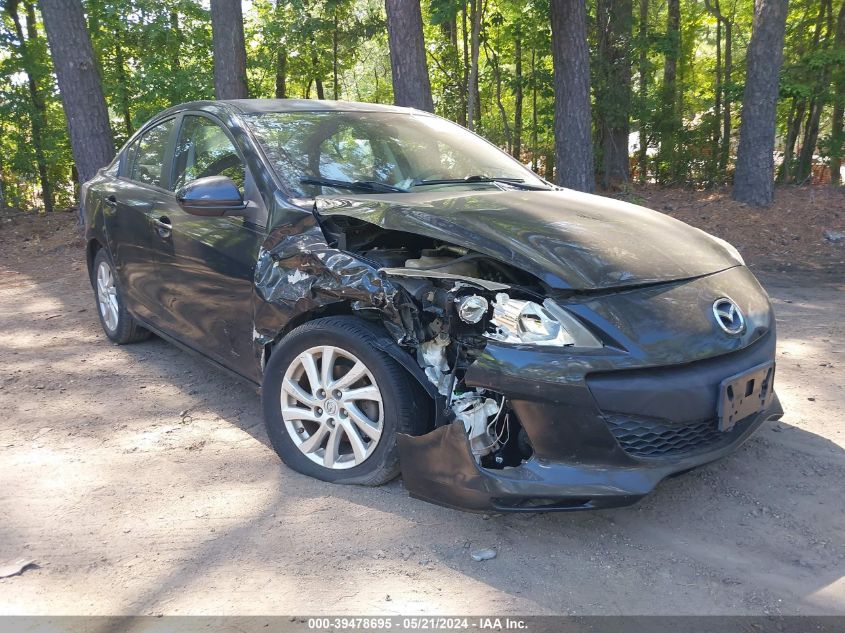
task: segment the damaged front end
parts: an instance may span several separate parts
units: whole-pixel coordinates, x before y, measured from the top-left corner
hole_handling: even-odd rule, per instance
[[[519,323],[508,321],[507,309],[516,304],[537,306],[531,299],[539,299],[542,289],[536,279],[493,257],[444,241],[415,234],[378,228],[371,224],[342,216],[332,216],[322,220],[323,229],[331,241],[378,267],[379,276],[397,291],[397,298],[404,309],[403,331],[389,327],[398,344],[415,359],[427,382],[426,388],[435,390],[435,415],[431,425],[432,433],[448,425],[459,429],[475,463],[483,467],[501,468],[520,464],[531,456],[530,444],[510,408],[507,397],[498,391],[468,384],[465,379],[467,371],[483,353],[489,340],[518,336]],[[400,436],[399,443],[404,465],[407,443],[418,438]],[[409,474],[404,481],[413,494],[414,477]]]
[[[484,350],[487,341],[515,336],[514,308],[540,296],[530,277],[495,259],[442,241],[384,230],[352,220],[333,218],[316,223],[307,221],[272,235],[259,255],[255,275],[259,298],[254,337],[259,351],[279,338],[278,322],[296,324],[305,316],[312,318],[344,308],[364,319],[381,323],[397,345],[387,351],[412,372],[435,402],[431,430],[458,423],[477,463],[497,467],[517,464],[531,456],[531,447],[514,417],[505,396],[492,390],[468,386],[464,380],[466,372]]]
[[[686,279],[590,290],[555,288],[501,258],[448,241],[439,236],[387,228],[344,214],[344,202],[335,200],[332,213],[315,215],[268,240],[256,266],[256,289],[262,300],[256,313],[256,344],[260,350],[284,335],[273,327],[345,311],[384,326],[394,343],[384,349],[416,378],[435,403],[428,433],[397,436],[404,484],[410,495],[443,505],[477,511],[571,510],[629,505],[648,493],[665,477],[716,459],[732,450],[766,420],[781,414],[775,395],[765,409],[723,433],[712,432],[715,395],[723,378],[773,359],[775,335],[769,300],[746,267],[736,266]],[[746,316],[748,330],[739,337],[718,337],[701,302],[725,293],[730,287]]]

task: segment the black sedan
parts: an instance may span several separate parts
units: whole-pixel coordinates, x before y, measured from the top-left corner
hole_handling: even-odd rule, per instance
[[[139,341],[154,333],[260,386],[267,432],[282,461],[295,470],[330,482],[378,485],[401,473],[411,495],[445,505],[479,511],[573,510],[630,504],[650,492],[664,478],[729,454],[766,420],[783,414],[774,391],[775,323],[768,297],[732,245],[666,216],[634,205],[554,187],[487,142],[453,123],[423,112],[379,105],[317,101],[256,100],[191,103],[172,108],[153,118],[128,141],[112,164],[83,186],[88,265],[103,330],[117,344]]]

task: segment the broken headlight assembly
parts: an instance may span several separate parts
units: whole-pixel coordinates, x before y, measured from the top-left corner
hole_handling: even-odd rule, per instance
[[[603,347],[601,341],[573,316],[551,299],[547,299],[541,304],[531,301],[515,299],[504,293],[498,293],[493,304],[493,315],[490,320],[491,328],[486,334],[488,338],[506,343],[562,347],[595,348]]]
[[[456,308],[459,318],[464,322],[468,324],[475,324],[480,322],[488,312],[489,308],[489,302],[483,297],[479,295],[469,295],[455,299]]]

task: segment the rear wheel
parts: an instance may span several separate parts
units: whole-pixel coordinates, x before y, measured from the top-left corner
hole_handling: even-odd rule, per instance
[[[272,354],[266,368],[262,392],[264,415],[268,433],[275,450],[286,464],[298,472],[331,482],[379,485],[395,477],[399,471],[396,433],[418,434],[425,431],[429,421],[427,396],[402,366],[376,345],[380,338],[386,343],[392,343],[383,332],[354,317],[330,317],[312,321],[292,331]]]
[[[109,339],[118,344],[125,344],[145,340],[150,337],[150,332],[139,325],[126,309],[123,300],[118,279],[111,261],[105,249],[100,249],[95,256],[93,268],[93,282],[99,319],[103,329]]]

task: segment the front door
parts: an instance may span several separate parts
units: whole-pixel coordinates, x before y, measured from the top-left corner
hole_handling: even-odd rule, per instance
[[[226,366],[250,378],[256,377],[257,365],[253,352],[253,293],[254,271],[260,245],[265,237],[263,230],[237,217],[207,217],[191,215],[181,208],[173,195],[168,209],[163,208],[155,219],[158,257],[159,297],[161,304],[161,330]],[[247,169],[240,153],[223,127],[209,117],[198,115],[186,115],[182,118],[175,145],[170,189],[175,191],[197,178],[219,175],[230,177],[244,191],[248,178]]]

